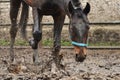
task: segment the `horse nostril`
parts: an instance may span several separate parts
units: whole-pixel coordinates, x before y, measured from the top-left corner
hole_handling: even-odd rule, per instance
[[[82,62],[86,59],[86,55],[84,55],[76,54],[76,61],[78,62]]]
[[[88,56],[86,55],[85,53],[84,57]]]

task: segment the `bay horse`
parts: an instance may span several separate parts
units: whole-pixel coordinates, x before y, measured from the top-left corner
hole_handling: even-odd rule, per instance
[[[10,54],[12,62],[14,59],[14,55],[13,46],[14,44],[17,31],[17,18],[19,9],[21,4],[23,5],[20,22],[19,25],[21,28],[21,32],[24,38],[27,39],[26,36],[26,27],[28,15],[29,10],[29,6],[33,7],[32,8],[33,18],[34,23],[32,32],[33,34],[33,40],[32,38],[29,42],[31,46],[34,51],[33,56],[33,62],[36,63],[38,62],[38,44],[41,39],[42,39],[42,35],[41,22],[43,15],[50,15],[53,17],[54,23],[54,32],[53,36],[54,40],[53,51],[53,59],[54,59],[56,64],[60,64],[61,58],[62,60],[62,55],[59,55],[59,54],[61,47],[61,33],[65,18],[66,14],[68,16],[70,20],[69,31],[72,42],[72,44],[74,47],[74,48],[76,55],[76,61],[78,61],[82,62],[86,58],[87,42],[89,27],[89,22],[87,16],[90,11],[90,5],[88,2],[85,8],[83,9],[79,0],[10,0],[10,12],[11,26],[10,33],[11,37],[10,48]]]

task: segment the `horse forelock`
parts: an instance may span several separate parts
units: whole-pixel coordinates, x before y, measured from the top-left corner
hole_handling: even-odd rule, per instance
[[[75,7],[79,7],[81,4],[79,0],[71,0]]]
[[[79,0],[71,0],[74,2],[79,2]]]

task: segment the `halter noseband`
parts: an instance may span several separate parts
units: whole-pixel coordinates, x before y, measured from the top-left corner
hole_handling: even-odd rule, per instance
[[[71,44],[76,46],[83,47],[87,47],[88,45],[88,44],[76,42],[74,41],[73,40]],[[70,36],[70,38],[71,38],[71,37]]]
[[[71,44],[76,46],[83,47],[87,47],[88,45],[88,44],[76,42],[74,41],[73,40]],[[71,37],[70,37],[71,39],[73,38]]]
[[[72,41],[72,45],[78,46],[81,47],[87,47],[88,45],[88,44],[75,42],[76,41]]]

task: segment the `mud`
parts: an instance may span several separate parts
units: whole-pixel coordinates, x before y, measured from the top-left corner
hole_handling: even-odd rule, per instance
[[[65,70],[60,69],[56,69],[56,71],[51,71],[51,69],[54,69],[54,67],[50,65],[53,64],[52,58],[51,53],[52,55],[51,49],[40,49],[39,52],[39,63],[38,65],[34,65],[32,60],[32,56],[33,50],[29,48],[25,49],[23,49],[19,48],[15,49],[15,61],[12,63],[10,63],[9,58],[9,49],[6,48],[6,49],[1,48],[0,51],[0,80],[120,80],[120,50],[88,50],[88,54],[86,60],[83,62],[76,62],[75,59],[75,55],[73,50],[69,49],[62,49],[60,53],[61,54],[63,54],[62,64],[65,66]]]

